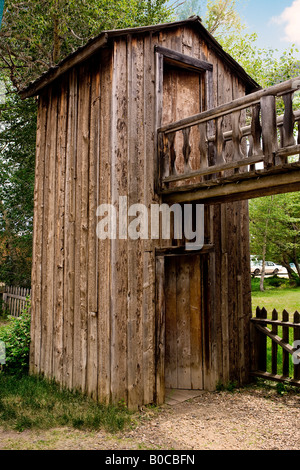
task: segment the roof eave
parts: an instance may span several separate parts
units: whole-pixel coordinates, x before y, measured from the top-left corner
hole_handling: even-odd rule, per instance
[[[225,61],[229,67],[234,69],[239,78],[244,82],[246,89],[246,94],[256,90],[260,87],[246,72],[222,47],[218,42],[206,29],[198,16],[194,16],[185,20],[181,21],[155,25],[124,29],[103,31],[100,35],[92,39],[86,44],[64,59],[54,67],[45,72],[36,80],[30,83],[27,87],[20,91],[21,98],[24,99],[38,95],[41,90],[59,77],[71,68],[79,64],[89,58],[96,52],[108,44],[109,40],[114,38],[131,34],[140,34],[148,32],[155,32],[164,29],[169,29],[182,26],[189,24],[193,24],[200,29],[202,34],[204,35],[211,46]]]

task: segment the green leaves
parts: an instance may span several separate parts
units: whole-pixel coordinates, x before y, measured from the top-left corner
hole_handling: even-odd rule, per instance
[[[31,278],[32,235],[33,215],[33,202],[36,130],[36,104],[34,100],[22,101],[17,94],[12,93],[7,96],[6,104],[1,107],[1,118],[3,125],[0,129],[0,249],[0,280],[8,285],[13,284],[30,288]]]
[[[0,38],[0,67],[6,67],[9,72],[13,85],[19,89],[38,76],[44,71],[75,50],[86,43],[90,38],[95,36],[104,30],[130,27],[153,24],[166,21],[170,18],[170,11],[166,8],[167,0],[138,1],[134,0],[118,0],[113,2],[106,0],[83,0],[79,1],[69,0],[26,0],[20,3],[10,0],[6,0],[2,31]]]
[[[6,356],[6,360],[5,371],[16,374],[17,373],[23,373],[28,371],[29,365],[30,337],[30,329],[31,317],[27,307],[21,317],[17,318],[11,317],[9,323],[0,329],[0,341],[5,342]]]
[[[285,266],[291,262],[293,262],[300,273],[300,192],[297,192],[250,200],[250,227],[251,253],[261,256],[265,239],[266,242],[266,257],[271,261],[277,262]]]

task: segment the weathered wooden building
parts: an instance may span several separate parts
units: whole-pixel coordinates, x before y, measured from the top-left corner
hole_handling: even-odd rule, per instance
[[[168,132],[168,125],[177,121],[184,123],[193,115],[204,116],[209,110],[241,98],[259,87],[203,27],[199,18],[194,17],[185,21],[149,27],[104,32],[32,83],[22,93],[22,98],[39,95],[35,198],[33,269],[32,274],[32,321],[31,372],[45,374],[67,387],[80,389],[102,402],[118,402],[123,399],[132,408],[145,404],[164,402],[165,388],[214,390],[218,382],[236,381],[243,384],[249,380],[251,295],[250,291],[248,201],[222,202],[222,198],[205,205],[205,244],[200,251],[187,251],[184,244],[175,240],[132,239],[124,237],[102,240],[97,237],[97,208],[102,204],[112,204],[118,209],[120,196],[127,196],[128,206],[139,203],[150,209],[151,205],[171,201],[170,194],[187,194],[176,182],[186,167],[198,171],[196,181],[208,188],[216,176],[211,170],[206,177],[202,170],[216,164],[217,174],[223,164],[231,183],[239,170],[230,176],[232,159],[238,162],[237,148],[242,152],[245,147],[243,125],[246,115],[241,105],[235,118],[214,116],[214,123],[201,122],[188,130]],[[252,138],[252,166],[258,160],[257,139]],[[162,181],[162,162],[170,154],[165,185]],[[253,117],[252,137],[257,129]]]

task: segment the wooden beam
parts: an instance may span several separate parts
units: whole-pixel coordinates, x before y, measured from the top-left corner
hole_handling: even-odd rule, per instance
[[[156,52],[162,54],[165,60],[180,67],[186,68],[190,68],[194,70],[202,72],[203,71],[212,71],[214,66],[210,63],[192,57],[164,47],[156,46],[155,49]]]
[[[224,163],[206,168],[202,170],[191,171],[187,173],[175,176],[170,176],[163,179],[162,183],[167,183],[186,180],[184,179],[189,179],[200,176],[204,176],[224,171],[254,164],[262,162],[264,157],[262,152],[261,155],[253,157],[245,158],[241,160],[228,162],[229,163]]]
[[[285,322],[277,320],[264,319],[256,318],[252,318],[251,321],[252,323],[257,324],[268,324],[280,326],[287,326],[293,328],[300,328],[300,323],[298,324],[291,322]]]
[[[287,192],[295,192],[300,190],[300,170],[294,170],[282,174],[262,175],[255,175],[251,178],[231,183],[220,184],[210,188],[190,187],[182,192],[180,186],[176,192],[168,193],[162,193],[163,201],[167,203],[186,203],[194,201],[201,201],[204,203],[214,203],[231,202],[239,200],[244,200],[251,199],[268,195],[281,194]]]
[[[214,250],[214,245],[204,245],[202,249],[201,250],[191,251],[193,250],[187,251],[184,246],[178,247],[179,246],[169,247],[157,248],[155,251],[156,256],[169,256],[167,257],[174,256],[180,256],[202,254],[206,254]]]

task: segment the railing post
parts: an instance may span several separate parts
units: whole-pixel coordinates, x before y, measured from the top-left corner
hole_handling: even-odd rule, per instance
[[[265,168],[268,168],[274,165],[274,161],[275,153],[278,149],[277,126],[276,103],[276,97],[272,95],[267,96],[263,96],[261,99],[261,111],[262,127],[263,147]]]

